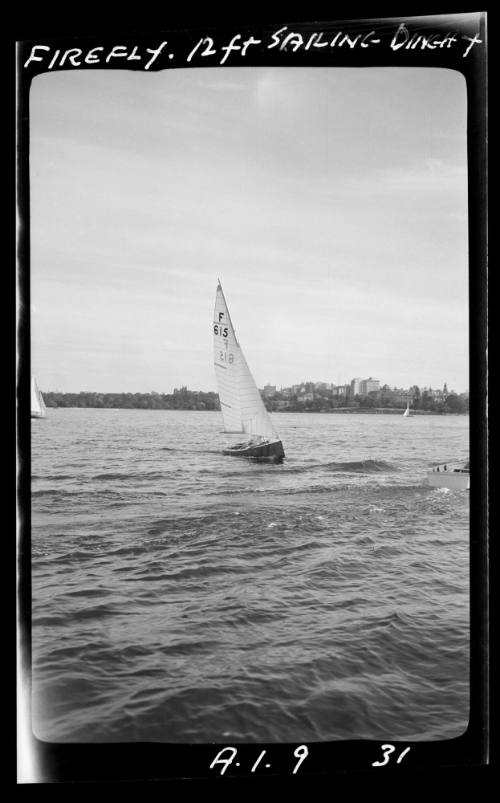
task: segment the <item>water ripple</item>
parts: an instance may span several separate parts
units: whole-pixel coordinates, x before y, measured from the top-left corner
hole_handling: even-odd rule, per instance
[[[34,428],[32,492],[33,679],[35,733],[52,741],[306,741],[371,738],[419,740],[452,738],[462,733],[468,720],[469,603],[468,594],[469,494],[443,493],[424,484],[426,467],[442,455],[466,457],[468,431],[466,419],[413,420],[410,445],[396,416],[277,416],[288,455],[282,466],[265,466],[221,457],[218,414],[166,413],[160,417],[139,411],[51,410],[43,428]]]

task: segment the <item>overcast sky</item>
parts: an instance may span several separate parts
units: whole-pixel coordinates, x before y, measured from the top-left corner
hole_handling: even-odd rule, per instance
[[[212,351],[212,318],[218,276],[221,280],[237,334],[258,385],[286,386],[305,380],[337,383],[372,376],[389,385],[468,388],[468,311],[466,89],[462,75],[448,69],[226,68],[164,70],[157,73],[122,71],[61,71],[36,77],[30,95],[31,134],[32,368],[43,391],[170,392],[183,384],[194,390],[216,390]]]

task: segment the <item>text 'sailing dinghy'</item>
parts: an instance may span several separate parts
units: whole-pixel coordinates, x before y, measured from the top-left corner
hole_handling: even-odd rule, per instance
[[[470,465],[467,461],[463,466],[458,466],[446,464],[436,466],[432,471],[427,473],[427,483],[433,487],[442,488],[447,488],[451,490],[470,490]]]
[[[35,377],[32,375],[31,382],[31,418],[46,418],[46,408],[42,394],[37,385]]]
[[[217,287],[213,327],[214,341],[214,363],[225,433],[246,435],[245,440],[223,450],[223,454],[279,463],[285,455],[282,443],[276,432],[236,337],[220,282]]]

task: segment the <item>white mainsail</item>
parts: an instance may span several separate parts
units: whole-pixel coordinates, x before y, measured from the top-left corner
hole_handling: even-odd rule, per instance
[[[278,437],[236,337],[220,282],[217,287],[213,326],[214,336],[214,363],[225,432],[242,433],[255,437],[261,436],[268,439],[273,439]]]
[[[43,398],[42,394],[37,385],[36,380],[34,376],[32,376],[31,381],[31,417],[42,418],[46,416],[46,407]]]
[[[409,416],[409,401],[407,404],[407,407],[404,413],[403,412],[403,417],[405,417]]]

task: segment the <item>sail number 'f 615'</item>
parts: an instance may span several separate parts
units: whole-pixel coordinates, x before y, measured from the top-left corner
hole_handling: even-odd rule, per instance
[[[214,321],[214,334],[222,336],[222,337],[227,338],[228,334],[228,326],[220,322],[224,320],[225,313],[218,311],[218,321]]]

